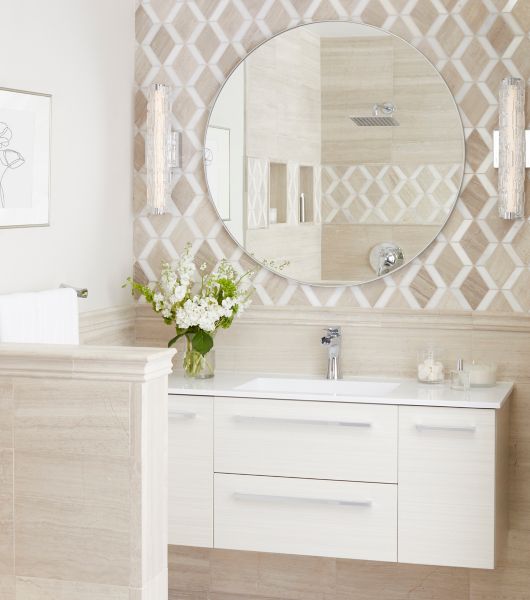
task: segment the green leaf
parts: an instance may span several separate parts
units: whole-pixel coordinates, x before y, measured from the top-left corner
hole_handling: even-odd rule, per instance
[[[214,343],[211,335],[203,330],[199,330],[193,337],[192,342],[192,349],[204,356],[206,354],[212,349]]]

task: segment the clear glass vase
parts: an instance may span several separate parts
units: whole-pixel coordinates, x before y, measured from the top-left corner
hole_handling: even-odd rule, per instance
[[[203,355],[192,348],[191,338],[186,337],[186,352],[185,350],[183,365],[186,377],[201,379],[205,379],[212,378],[215,373],[215,349],[213,348],[207,353]]]

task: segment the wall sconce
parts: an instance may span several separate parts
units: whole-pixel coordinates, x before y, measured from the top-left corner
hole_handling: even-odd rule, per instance
[[[171,194],[171,185],[174,173],[180,166],[181,142],[180,133],[171,129],[171,109],[170,96],[171,90],[169,86],[157,83],[150,86],[147,111],[147,133],[146,156],[147,184],[147,203],[149,210],[152,214],[164,214]]]
[[[499,94],[499,130],[494,131],[494,167],[498,168],[498,210],[501,218],[510,220],[524,218],[525,204],[525,168],[530,167],[530,153],[526,153],[526,148],[530,146],[530,131],[525,130],[525,81],[520,78],[504,78],[501,84]]]

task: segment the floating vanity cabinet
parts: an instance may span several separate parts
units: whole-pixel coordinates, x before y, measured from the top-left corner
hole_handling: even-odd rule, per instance
[[[209,547],[213,547],[213,398],[206,396],[179,396],[169,395],[168,460],[169,470],[168,477],[169,499],[168,509],[169,517],[168,539],[170,544]]]
[[[201,383],[196,396],[189,395],[189,387],[170,398],[169,432],[170,544],[241,550],[489,569],[493,569],[506,532],[507,459],[510,383],[487,390],[472,390],[468,395],[442,387],[432,390],[409,380],[356,401],[351,397],[319,392],[270,393],[239,390],[234,386],[213,388],[216,382]],[[200,396],[212,386],[212,396]]]

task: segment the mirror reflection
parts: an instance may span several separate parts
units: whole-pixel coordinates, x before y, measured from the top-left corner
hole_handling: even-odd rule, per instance
[[[420,52],[399,38],[374,27],[346,22],[326,22],[302,26],[278,35],[255,50],[234,71],[222,89],[211,112],[205,142],[205,169],[211,197],[231,236],[256,260],[282,274],[302,282],[333,285],[368,281],[385,274],[410,261],[433,241],[454,207],[463,175],[464,145],[462,126],[454,100],[442,77]]]

